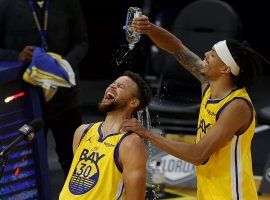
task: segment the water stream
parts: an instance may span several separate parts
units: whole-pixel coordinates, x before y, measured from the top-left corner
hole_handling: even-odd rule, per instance
[[[151,119],[148,107],[146,107],[145,110],[141,110],[137,112],[137,118],[140,122],[142,124],[148,129],[150,130],[152,129],[151,120]],[[150,162],[149,168],[150,166],[150,177],[147,179],[151,181],[149,183],[152,189],[152,194],[153,192],[154,198],[152,199],[148,199],[148,198],[145,200],[154,200],[158,199],[158,196],[156,192],[153,188],[154,188],[152,183],[154,168],[154,167]],[[149,160],[153,157],[154,147],[152,143],[147,140],[145,140],[148,151],[148,158]]]

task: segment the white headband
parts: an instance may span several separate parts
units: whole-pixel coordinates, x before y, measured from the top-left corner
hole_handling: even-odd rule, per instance
[[[229,67],[230,67],[231,71],[233,75],[238,76],[240,69],[240,68],[235,61],[232,56],[227,46],[226,41],[226,39],[215,44],[214,47],[215,50],[220,59]]]

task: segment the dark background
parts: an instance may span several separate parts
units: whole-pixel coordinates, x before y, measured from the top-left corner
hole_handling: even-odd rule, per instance
[[[149,61],[149,47],[151,42],[146,36],[142,36],[141,41],[136,45],[135,49],[130,52],[124,62],[118,65],[116,63],[117,59],[121,58],[128,49],[124,31],[122,28],[124,24],[128,7],[133,6],[142,7],[144,14],[149,16],[150,20],[153,22],[160,11],[167,9],[175,9],[179,11],[192,1],[190,0],[141,0],[137,1],[125,0],[98,1],[80,0],[88,29],[89,41],[89,48],[88,53],[79,66],[80,73],[82,80],[87,80],[108,79],[115,78],[128,68],[143,75],[152,73]],[[243,28],[242,40],[249,42],[250,46],[270,60],[270,49],[268,40],[270,31],[268,26],[268,20],[270,16],[269,9],[266,1],[259,0],[255,1],[247,0],[226,0],[235,10],[238,14],[242,22]],[[269,75],[269,69],[265,68],[265,72]]]

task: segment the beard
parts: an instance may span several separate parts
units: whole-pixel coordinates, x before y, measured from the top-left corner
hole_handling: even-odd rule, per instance
[[[106,113],[110,112],[115,111],[123,107],[125,107],[126,104],[122,104],[118,102],[113,101],[107,104],[103,103],[103,99],[102,101],[100,101],[98,105],[99,111]]]
[[[117,106],[116,107],[115,102],[112,102],[108,104],[104,104],[101,102],[100,101],[98,105],[99,111],[100,111],[105,113],[115,111]]]

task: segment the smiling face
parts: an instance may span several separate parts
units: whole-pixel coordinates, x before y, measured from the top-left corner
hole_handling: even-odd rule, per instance
[[[126,76],[121,76],[111,84],[110,85],[106,90],[103,99],[100,101],[99,106],[99,110],[103,112],[109,112],[128,108],[126,107],[131,107],[132,109],[136,108],[134,103],[138,102],[137,95],[136,95],[138,90],[137,85],[133,80]]]
[[[205,53],[205,55],[203,67],[201,71],[201,73],[205,75],[210,81],[211,79],[212,78],[219,77],[224,69],[228,69],[228,68],[225,64],[219,57],[213,47],[211,50]]]

